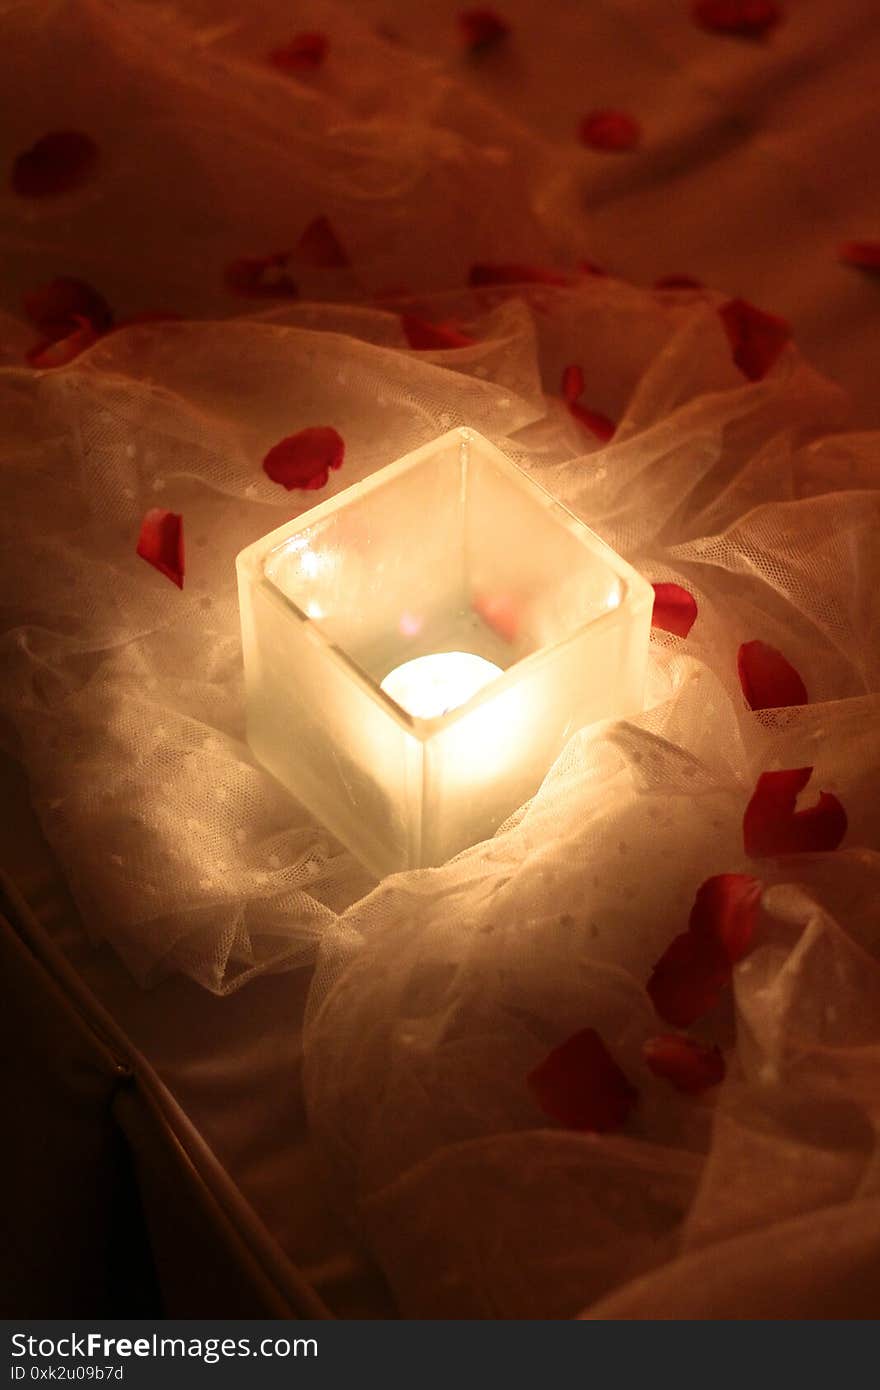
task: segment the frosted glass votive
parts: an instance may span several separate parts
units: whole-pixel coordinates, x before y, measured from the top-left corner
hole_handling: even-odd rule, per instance
[[[456,428],[273,532],[240,553],[237,560],[246,685],[248,739],[257,758],[376,875],[437,864],[488,836],[535,791],[572,732],[602,718],[627,716],[642,707],[653,599],[652,587],[586,526],[480,434]]]

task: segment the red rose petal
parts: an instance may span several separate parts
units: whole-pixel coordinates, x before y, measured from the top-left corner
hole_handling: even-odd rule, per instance
[[[654,583],[655,600],[652,615],[652,626],[681,637],[687,637],[698,615],[698,607],[695,598],[685,588],[673,583]]]
[[[610,1055],[598,1033],[593,1028],[585,1028],[554,1048],[528,1076],[527,1082],[544,1114],[570,1129],[603,1133],[620,1129],[625,1122],[637,1098],[637,1092]]]
[[[329,40],[325,34],[318,32],[305,32],[297,35],[287,44],[271,51],[268,55],[268,61],[283,72],[314,71],[324,63],[329,49]]]
[[[790,326],[784,319],[761,310],[742,299],[733,299],[719,309],[721,319],[731,345],[734,363],[751,382],[761,380],[775,363],[792,336]]]
[[[653,288],[660,290],[700,290],[706,287],[700,280],[685,274],[673,274],[660,277],[654,281]]]
[[[46,369],[60,367],[68,364],[98,340],[99,335],[88,320],[78,315],[74,315],[75,328],[64,338],[53,340],[43,340],[27,352],[26,359],[30,366],[40,369]]]
[[[848,822],[845,808],[833,793],[822,792],[816,804],[804,810],[795,810],[797,796],[806,786],[812,774],[812,767],[765,772],[759,778],[743,817],[743,839],[745,851],[750,857],[759,858],[796,853],[810,853],[831,851],[837,848],[845,836]]]
[[[227,288],[234,293],[247,298],[295,298],[298,293],[298,287],[285,269],[290,259],[291,252],[283,251],[259,257],[246,257],[237,259],[227,265],[224,272],[224,280]]]
[[[185,566],[183,528],[183,517],[168,510],[156,508],[148,511],[143,519],[136,549],[137,554],[182,589],[184,580]]]
[[[838,258],[845,263],[865,271],[880,273],[880,241],[850,241],[842,244],[838,249]]]
[[[402,314],[401,319],[402,327],[410,347],[417,350],[437,350],[452,349],[472,346],[475,340],[459,331],[452,323],[433,324],[410,314]]]
[[[692,6],[692,17],[698,25],[713,32],[754,39],[763,37],[783,19],[783,11],[775,0],[697,0]]]
[[[583,392],[584,388],[584,378],[582,368],[577,365],[569,365],[564,368],[562,376],[562,383],[561,387],[563,399],[570,404],[576,402]]]
[[[678,1027],[687,1027],[715,1007],[732,976],[732,966],[723,948],[710,936],[687,931],[675,937],[655,965],[647,984],[647,991],[658,1015],[666,1022]]]
[[[614,152],[622,152],[634,149],[640,141],[641,129],[636,119],[624,111],[611,109],[594,110],[582,119],[579,129],[579,136],[582,143],[598,150]]]
[[[577,398],[583,392],[584,386],[583,372],[580,366],[572,363],[563,370],[561,385],[561,393],[569,411],[582,425],[603,442],[609,441],[615,435],[616,425],[608,417],[579,403]]]
[[[42,340],[27,352],[26,359],[30,365],[42,369],[66,365],[112,327],[113,315],[105,299],[86,282],[70,277],[60,277],[23,295],[23,310],[43,334]]]
[[[538,284],[560,286],[569,285],[569,277],[558,272],[538,267],[517,263],[476,263],[469,269],[468,284],[473,288],[525,284]]]
[[[492,9],[469,9],[458,13],[458,23],[465,45],[471,53],[482,52],[497,45],[510,34],[510,25]]]
[[[758,919],[763,886],[760,881],[744,874],[719,874],[706,879],[697,890],[689,918],[687,931],[676,936],[655,965],[647,985],[647,991],[659,1016],[677,1027],[687,1027],[714,1007],[731,980],[733,965],[747,953],[751,945]]]
[[[482,619],[484,623],[507,642],[513,642],[518,634],[520,623],[520,615],[519,606],[513,596],[505,593],[498,593],[487,595],[475,595],[472,601],[472,609]]]
[[[577,402],[568,402],[568,410],[582,425],[602,442],[607,442],[612,439],[616,431],[616,424],[603,414],[588,408]]]
[[[98,147],[91,137],[79,131],[55,131],[45,135],[30,148],[17,156],[12,164],[11,185],[15,193],[25,197],[42,197],[60,195],[73,191],[88,181],[98,162]]]
[[[775,647],[757,640],[741,644],[737,657],[737,666],[740,683],[748,705],[753,710],[772,709],[808,704],[807,692],[799,673]]]
[[[283,439],[266,454],[262,464],[263,469],[269,478],[287,489],[317,490],[327,484],[330,470],[340,468],[344,459],[345,445],[340,434],[333,427],[309,427]]]
[[[746,955],[751,946],[759,915],[763,885],[761,881],[744,874],[728,873],[713,876],[705,880],[698,889],[689,918],[688,931],[698,939],[711,942],[720,948],[729,964],[733,965]]]
[[[669,1081],[677,1090],[686,1094],[698,1094],[709,1087],[719,1084],[724,1078],[726,1069],[723,1055],[717,1046],[706,1046],[695,1040],[678,1034],[667,1034],[646,1041],[643,1047],[643,1057],[648,1068],[657,1076]]]
[[[114,321],[112,311],[103,296],[86,282],[72,277],[58,277],[52,281],[26,293],[22,301],[25,314],[49,341],[56,341],[70,335],[83,319],[89,322],[97,334],[106,331]]]
[[[296,255],[298,260],[315,268],[322,269],[347,268],[350,264],[349,257],[337,237],[327,217],[319,215],[308,224],[298,242],[296,248]]]

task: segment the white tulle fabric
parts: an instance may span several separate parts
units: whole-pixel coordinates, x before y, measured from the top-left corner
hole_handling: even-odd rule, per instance
[[[1,432],[5,504],[0,517],[0,577],[5,609],[3,710],[44,827],[89,923],[146,983],[176,970],[223,994],[260,972],[318,960],[306,1036],[305,1079],[311,1121],[334,1195],[384,1268],[405,1316],[571,1316],[794,1315],[808,1303],[819,1250],[858,1300],[880,1236],[880,935],[880,803],[875,786],[880,739],[877,434],[846,434],[843,397],[789,349],[763,383],[747,384],[732,363],[713,294],[645,292],[592,276],[565,288],[454,292],[472,262],[556,256],[577,173],[471,90],[335,5],[302,6],[296,28],[335,29],[342,58],[322,89],[266,68],[261,54],[289,36],[268,0],[235,15],[216,2],[167,8],[84,0],[4,9],[8,158],[48,128],[88,128],[102,147],[102,177],[64,202],[26,207],[4,192]],[[316,499],[281,491],[259,468],[269,446],[305,425],[333,424],[346,438],[346,463],[327,491],[343,488],[458,422],[490,436],[653,580],[681,582],[697,597],[700,615],[688,639],[654,635],[646,714],[576,735],[534,798],[493,838],[443,867],[375,883],[254,762],[244,742],[234,554]],[[683,925],[699,882],[723,870],[762,875],[770,927],[736,973],[734,998],[711,1034],[727,1051],[729,1079],[709,1101],[685,1100],[644,1071],[640,1045],[659,1028],[643,988],[653,962]],[[523,1079],[552,1044],[590,1024],[642,1092],[627,1133],[601,1139],[546,1128]],[[760,771],[806,765],[846,806],[850,827],[843,850],[756,864],[742,855],[741,814]],[[114,332],[66,368],[37,374],[20,360],[34,335],[16,314],[12,291],[60,274],[90,279],[119,312],[169,308],[191,317]],[[352,260],[352,271],[294,267],[305,299],[276,307],[241,305],[222,286],[225,262],[286,247],[315,215],[329,215]],[[745,707],[736,676],[736,648],[750,638],[777,645],[805,678],[810,705],[756,715]],[[188,557],[182,593],[134,554],[141,515],[153,505],[183,513]],[[582,364],[589,404],[621,422],[613,443],[601,449],[557,399],[562,367]],[[407,309],[462,322],[477,344],[447,353],[410,351],[398,315]],[[64,83],[48,80],[64,52]]]

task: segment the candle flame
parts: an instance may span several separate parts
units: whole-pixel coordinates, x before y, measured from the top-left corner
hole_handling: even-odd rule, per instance
[[[408,661],[393,669],[381,683],[381,689],[411,715],[427,719],[438,717],[464,704],[478,691],[502,674],[501,668],[484,658],[468,653],[455,651],[428,655]]]

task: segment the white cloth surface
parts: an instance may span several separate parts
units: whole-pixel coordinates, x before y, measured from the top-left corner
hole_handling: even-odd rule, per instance
[[[212,1059],[185,1021],[192,985],[166,979],[148,996],[81,952],[80,967],[130,1025],[291,1253],[307,1263],[298,1124],[274,1125],[279,1089],[293,1088],[302,977],[254,978],[321,957],[307,1028],[307,1099],[327,1189],[383,1267],[405,1316],[571,1316],[593,1304],[609,1316],[822,1315],[810,1261],[829,1221],[849,1287],[877,1228],[877,592],[878,435],[843,428],[875,425],[878,286],[835,261],[836,242],[877,232],[876,115],[865,108],[867,76],[880,51],[868,4],[792,3],[786,23],[759,46],[696,31],[681,5],[506,5],[514,29],[506,49],[467,63],[456,51],[452,7],[303,5],[294,27],[327,29],[333,46],[327,72],[296,80],[267,68],[262,55],[291,29],[275,4],[150,6],[74,0],[2,11],[10,115],[2,136],[6,163],[48,129],[89,127],[103,152],[99,177],[73,196],[28,207],[4,193],[2,413],[7,682],[2,699],[43,825],[89,924],[147,981],[181,970],[221,994],[231,1043]],[[697,595],[701,614],[690,638],[654,641],[649,712],[642,720],[574,739],[535,800],[502,834],[442,869],[372,887],[360,869],[252,761],[244,744],[232,559],[238,549],[315,499],[281,493],[258,467],[269,445],[306,424],[334,424],[347,440],[335,491],[461,420],[495,438],[654,580],[678,580]],[[566,1032],[595,1025],[629,1072],[653,1028],[643,982],[708,873],[757,870],[741,853],[741,812],[759,771],[810,764],[850,813],[844,850],[763,866],[771,927],[737,973],[735,1015],[721,1021],[730,1074],[715,1103],[686,1101],[648,1080],[635,1126],[603,1141],[544,1128],[524,1074]],[[850,392],[851,406],[789,347],[766,381],[747,385],[733,365],[716,310],[723,295],[656,294],[612,278],[486,297],[460,289],[474,261],[541,261],[567,267],[586,256],[645,286],[662,273],[686,271],[792,318],[797,341]],[[36,374],[20,360],[33,335],[17,315],[21,292],[60,273],[88,278],[122,315],[162,307],[194,318],[114,333],[63,370]],[[308,301],[264,309],[231,300],[221,272],[232,258],[281,250],[319,213],[330,217],[353,262],[351,271],[295,267]],[[752,637],[779,645],[805,678],[811,705],[763,717],[745,710],[735,677],[736,646]],[[140,515],[158,503],[185,515],[189,569],[180,595],[133,554]],[[642,149],[624,156],[581,150],[572,134],[586,108],[632,108],[644,126]],[[461,320],[478,343],[455,354],[408,352],[397,312],[404,307]],[[613,445],[600,451],[556,398],[563,366],[583,365],[589,405],[621,422]],[[245,1028],[258,993],[274,1000],[265,1035]],[[715,1251],[724,1274],[707,1287],[698,1252]],[[380,20],[407,43],[375,36]]]

